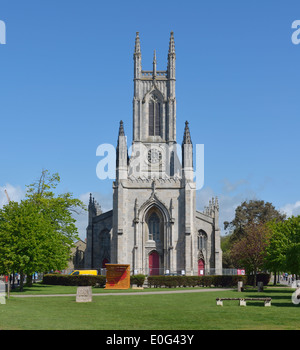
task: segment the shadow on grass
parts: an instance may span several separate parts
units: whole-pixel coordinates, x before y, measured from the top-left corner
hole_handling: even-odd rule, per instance
[[[23,291],[21,292],[20,290],[20,286],[15,286],[12,290],[11,288],[11,293],[17,293],[23,293],[27,291],[34,291],[38,292],[40,291],[44,291],[47,286],[42,284],[36,283],[30,286],[24,285],[23,287]]]
[[[258,291],[254,289],[252,290],[246,290],[243,294],[245,293],[245,297],[254,298],[264,298],[268,297],[272,298],[271,305],[277,307],[300,307],[297,305],[293,304],[292,299],[292,295],[295,290],[287,288],[288,289],[274,289],[276,288],[270,289],[266,288],[263,292],[256,292]],[[256,306],[260,306],[263,301],[258,302],[254,301],[249,301],[249,305]],[[247,300],[247,304],[248,306],[248,302]]]
[[[65,286],[47,285],[37,282],[38,283],[34,283],[30,286],[26,285],[23,286],[23,291],[20,291],[20,286],[17,286],[13,289],[11,289],[11,294],[42,294],[63,293],[61,294],[69,293],[69,291],[72,286]]]

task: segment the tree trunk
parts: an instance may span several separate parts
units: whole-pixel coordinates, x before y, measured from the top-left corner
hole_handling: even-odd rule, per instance
[[[26,286],[30,286],[28,287],[32,286],[32,275],[30,272],[26,274],[27,276],[26,282]]]
[[[256,268],[254,271],[253,286],[255,289],[256,287],[257,273],[257,272]]]
[[[24,274],[22,270],[20,273],[20,292],[23,292],[24,278]]]

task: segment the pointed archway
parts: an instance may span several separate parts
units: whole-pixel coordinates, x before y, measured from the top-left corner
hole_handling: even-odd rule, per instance
[[[205,264],[203,259],[199,259],[198,262],[198,273],[199,277],[200,275],[204,275],[205,269]]]
[[[157,251],[152,251],[149,255],[149,274],[150,276],[155,275],[159,275],[159,253],[158,255]]]

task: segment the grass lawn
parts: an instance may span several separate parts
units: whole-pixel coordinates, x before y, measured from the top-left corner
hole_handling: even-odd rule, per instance
[[[300,329],[300,305],[294,305],[291,300],[294,289],[273,287],[268,287],[261,293],[251,289],[241,293],[234,291],[216,291],[212,288],[209,292],[173,294],[136,295],[132,292],[129,296],[114,295],[93,296],[93,303],[76,303],[75,296],[15,298],[13,292],[5,304],[0,305],[0,329],[32,329],[36,330],[43,329],[49,329],[65,330],[69,329],[126,330],[245,330],[253,329],[262,330],[271,330]],[[239,306],[238,301],[224,301],[224,307],[216,305],[216,297],[264,297],[268,296],[272,298],[272,307],[263,307],[263,301],[248,301],[246,307]],[[76,287],[48,286],[36,285],[23,293],[34,294],[76,293]],[[94,288],[92,292],[106,293],[112,291]],[[157,289],[147,289],[147,291],[157,291]]]

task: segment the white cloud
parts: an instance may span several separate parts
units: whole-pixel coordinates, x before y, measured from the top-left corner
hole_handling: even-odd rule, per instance
[[[280,211],[284,212],[289,217],[293,216],[297,216],[300,215],[300,201],[297,201],[293,204],[287,204],[280,209]]]
[[[225,235],[224,224],[225,221],[231,222],[234,218],[236,209],[243,201],[248,200],[253,200],[257,199],[256,192],[249,187],[249,181],[242,179],[235,182],[231,182],[227,179],[222,180],[223,185],[221,193],[215,193],[210,187],[206,187],[201,190],[197,192],[197,210],[203,211],[205,206],[209,206],[209,200],[213,197],[218,197],[219,205],[220,209],[219,214],[219,223],[221,230],[221,235]]]
[[[19,202],[23,199],[25,198],[25,191],[19,186],[14,186],[8,183],[3,186],[0,186],[0,207],[1,209],[4,205],[8,204],[8,200],[6,195],[5,193],[5,189],[11,201]]]
[[[222,180],[223,184],[223,192],[227,193],[231,193],[238,189],[241,185],[249,184],[248,180],[242,179],[235,182],[236,183],[231,182],[227,179],[224,179]]]

